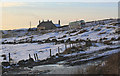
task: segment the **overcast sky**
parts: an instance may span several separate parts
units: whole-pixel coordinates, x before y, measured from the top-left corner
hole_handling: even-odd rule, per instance
[[[117,1],[119,0],[113,0],[117,2],[46,2],[48,3],[44,2],[8,2],[9,1],[17,1],[15,0],[3,0],[7,2],[4,2],[2,2],[2,29],[13,29],[24,28],[28,28],[29,26],[30,20],[32,23],[32,27],[36,27],[38,24],[38,20],[53,20],[54,23],[58,23],[58,20],[61,20],[61,24],[64,25],[69,24],[69,22],[77,20],[85,19],[83,20],[87,21],[96,20],[108,18],[117,18],[118,16],[118,5]],[[101,1],[99,0],[86,0],[89,1]],[[114,1],[112,0],[104,0],[107,1]],[[40,0],[36,0],[34,1],[38,1]],[[49,0],[45,0],[43,1],[47,1]],[[53,0],[51,1],[55,1],[57,0]],[[78,1],[82,1],[84,0],[80,0]],[[18,1],[20,0],[16,0]],[[65,1],[67,0],[63,0]],[[70,0],[72,1],[74,0]],[[77,1],[79,0],[75,0]],[[32,0],[33,1],[35,0]]]

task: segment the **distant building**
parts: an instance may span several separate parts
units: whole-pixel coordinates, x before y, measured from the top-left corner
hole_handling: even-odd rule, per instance
[[[37,28],[29,28],[28,31],[37,31]]]
[[[49,21],[42,21],[41,23],[39,19],[39,23],[37,27],[37,30],[46,30],[55,29],[60,27],[60,21],[59,19],[58,24],[54,24],[53,22],[48,20]]]
[[[81,27],[85,25],[85,21],[83,20],[79,20],[81,21],[70,22],[69,24],[70,28],[76,28]]]

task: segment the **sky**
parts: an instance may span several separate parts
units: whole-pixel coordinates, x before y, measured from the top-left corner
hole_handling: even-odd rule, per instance
[[[0,0],[3,2],[119,2],[119,0]]]
[[[11,0],[5,0],[2,2],[2,6],[0,6],[2,9],[1,14],[2,12],[2,22],[1,27],[2,25],[2,30],[16,29],[23,28],[29,28],[30,22],[31,21],[32,28],[33,27],[37,27],[39,19],[40,20],[52,20],[56,25],[58,22],[58,20],[61,20],[61,24],[64,25],[66,25],[70,23],[68,22],[79,20],[83,20],[87,21],[98,20],[109,18],[117,18],[118,16],[118,5],[117,0],[115,1],[117,2],[38,2],[40,1],[36,2],[15,2],[16,0],[9,2]]]

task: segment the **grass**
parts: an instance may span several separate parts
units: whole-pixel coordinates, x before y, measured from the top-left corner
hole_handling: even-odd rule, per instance
[[[99,28],[97,29],[93,30],[95,31],[101,31],[101,29]]]
[[[69,47],[71,48],[67,48],[63,53],[64,54],[70,54],[76,51],[77,50],[79,49],[75,47]]]
[[[12,36],[11,34],[2,34],[2,38],[8,38]]]
[[[61,39],[67,37],[67,35],[62,36],[64,37],[60,37],[57,39]]]
[[[71,31],[66,33],[66,34],[78,32],[75,30]]]
[[[80,34],[88,31],[84,29],[85,30],[81,30],[78,34]]]
[[[103,66],[103,64],[97,65],[92,66],[87,69],[88,74],[119,74],[120,70],[120,59],[119,61],[120,52],[116,54],[114,54],[105,59],[104,64]]]
[[[106,26],[108,27],[105,28],[109,29],[111,28],[115,29],[115,27]]]
[[[105,34],[107,32],[102,32],[97,35]]]

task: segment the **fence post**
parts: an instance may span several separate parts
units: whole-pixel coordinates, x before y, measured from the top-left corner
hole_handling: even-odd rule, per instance
[[[67,48],[67,44],[65,42],[65,51]]]
[[[71,42],[70,44],[70,49],[71,47]]]
[[[36,58],[38,61],[38,56],[36,52]]]
[[[51,48],[50,50],[50,58],[51,56]]]
[[[30,38],[30,42],[32,42],[32,38]]]
[[[10,56],[10,52],[9,54],[9,63],[11,59]]]
[[[58,54],[60,54],[60,48],[58,46]]]
[[[29,53],[29,58],[30,60],[31,56]]]
[[[36,55],[34,53],[34,58],[36,62]]]

